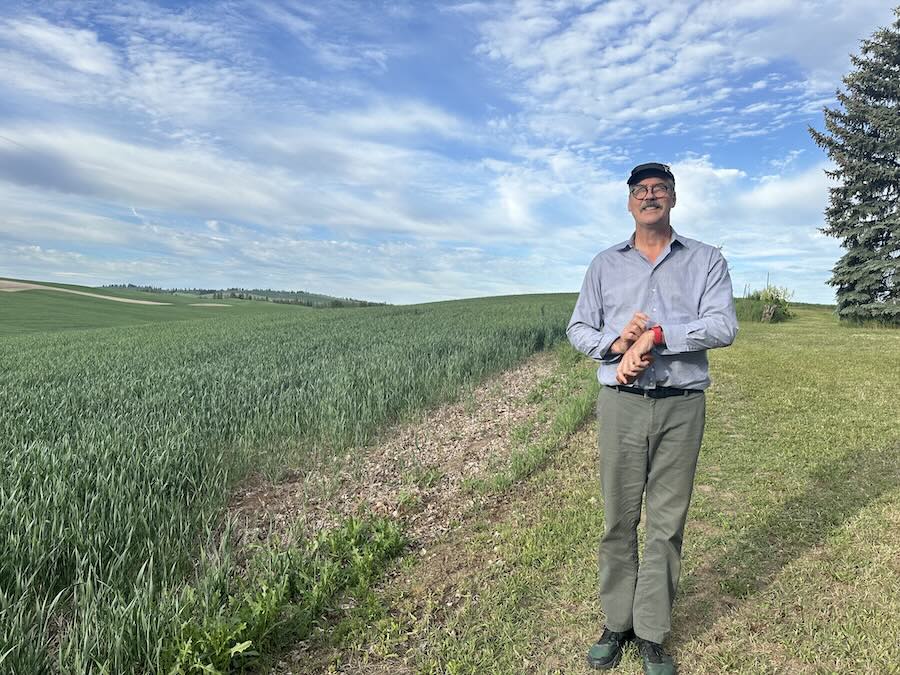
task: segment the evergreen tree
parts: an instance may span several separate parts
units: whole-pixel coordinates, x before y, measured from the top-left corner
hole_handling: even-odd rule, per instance
[[[860,55],[850,57],[856,69],[842,79],[847,92],[836,92],[841,109],[824,109],[825,132],[808,129],[815,143],[825,150],[837,168],[825,174],[839,181],[839,186],[831,189],[824,233],[842,239],[842,246],[847,251],[836,264],[829,283],[837,288],[838,313],[841,318],[856,321],[874,320],[900,326],[900,176],[900,6],[893,11],[897,18],[891,26],[877,30],[869,40],[862,40]]]

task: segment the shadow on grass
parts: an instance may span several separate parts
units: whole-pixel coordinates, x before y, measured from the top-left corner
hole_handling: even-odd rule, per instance
[[[900,473],[900,445],[894,439],[875,449],[850,448],[837,457],[813,465],[804,491],[785,501],[781,508],[736,534],[720,553],[702,563],[684,579],[683,591],[674,610],[672,639],[677,642],[686,642],[705,633],[733,606],[758,594],[770,585],[782,568],[823,542],[830,534],[887,491],[896,487]]]

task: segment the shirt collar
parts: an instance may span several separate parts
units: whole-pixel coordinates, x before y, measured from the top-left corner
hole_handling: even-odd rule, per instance
[[[630,238],[616,245],[615,249],[619,251],[623,251],[634,248],[634,242],[635,234],[632,234]],[[672,237],[670,245],[674,245],[676,243],[683,247],[688,247],[688,240],[680,235],[673,229],[672,232]]]

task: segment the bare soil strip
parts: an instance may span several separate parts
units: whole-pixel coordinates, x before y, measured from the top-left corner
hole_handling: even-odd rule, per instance
[[[246,545],[291,531],[309,535],[334,526],[350,515],[373,514],[400,518],[404,531],[417,549],[425,548],[445,534],[473,508],[479,496],[466,488],[466,480],[481,476],[507,458],[514,444],[509,440],[516,427],[535,415],[541,403],[527,400],[534,387],[553,374],[557,358],[551,351],[537,354],[520,366],[483,383],[458,402],[422,413],[421,418],[389,430],[374,447],[354,449],[343,456],[318,462],[311,468],[288,476],[285,480],[273,484],[260,478],[249,481],[231,500],[230,515],[238,521],[238,542]],[[539,434],[543,426],[537,422],[530,433]]]
[[[68,293],[97,298],[118,302],[133,304],[153,305],[167,306],[173,304],[171,303],[123,298],[70,289],[0,279],[0,291],[9,292],[15,292],[31,290],[48,290]]]

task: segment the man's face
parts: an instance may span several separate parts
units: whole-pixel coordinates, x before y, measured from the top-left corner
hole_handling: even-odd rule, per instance
[[[669,226],[669,213],[675,205],[676,197],[673,185],[661,177],[648,177],[629,187],[628,209],[634,218],[636,224],[647,226]],[[639,186],[646,187],[646,193],[641,197],[635,196],[630,192]],[[669,189],[666,194],[662,194],[662,188],[657,186],[665,186]]]

